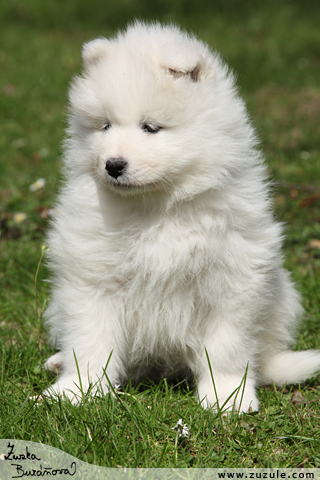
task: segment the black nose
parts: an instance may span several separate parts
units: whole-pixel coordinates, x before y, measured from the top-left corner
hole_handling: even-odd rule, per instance
[[[116,179],[123,174],[127,165],[127,163],[124,159],[120,158],[111,158],[107,160],[105,168],[110,176]]]

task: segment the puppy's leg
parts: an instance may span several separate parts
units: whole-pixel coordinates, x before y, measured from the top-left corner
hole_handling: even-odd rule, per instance
[[[91,343],[90,340],[83,349],[79,344],[72,349],[65,347],[62,351],[57,354],[62,361],[63,370],[56,382],[43,392],[43,395],[66,396],[76,402],[81,397],[82,393],[86,393],[90,389],[91,393],[96,393],[99,389],[103,393],[108,393],[115,384],[119,382],[119,362],[115,357],[117,356],[106,341],[103,346],[99,345],[95,342]],[[52,362],[50,357],[45,364],[51,366]]]
[[[206,371],[200,378],[198,386],[198,398],[204,408],[213,408],[217,409],[218,407],[225,411],[231,410],[233,407],[235,411],[247,412],[250,411],[257,411],[259,408],[259,404],[255,390],[255,380],[249,377],[245,378],[245,369],[242,377],[240,373],[234,374],[219,372],[217,374],[213,368],[213,382],[210,374]]]
[[[205,345],[208,357],[204,351],[200,363],[197,378],[199,400],[204,408],[219,408],[223,407],[223,410],[230,410],[233,408],[245,412],[253,410],[258,410],[259,404],[255,390],[255,377],[253,369],[253,346],[244,333],[233,326],[220,324],[219,328],[215,328],[206,338]]]
[[[110,388],[109,382],[113,385],[119,382],[123,369],[120,359],[123,346],[117,316],[117,302],[107,295],[98,295],[86,288],[85,293],[77,291],[73,286],[68,285],[64,290],[53,297],[53,302],[61,301],[61,297],[68,300],[64,304],[64,318],[58,320],[59,326],[54,325],[54,329],[58,334],[58,342],[62,350],[48,359],[45,365],[50,370],[55,369],[58,365],[62,365],[62,373],[55,383],[45,391],[43,395],[65,395],[70,398],[81,396],[81,391],[85,392],[90,388],[93,393],[101,388],[103,392],[108,392]],[[49,319],[49,323],[53,323],[53,319]],[[60,304],[59,312],[63,311]],[[56,311],[53,307],[50,311]]]

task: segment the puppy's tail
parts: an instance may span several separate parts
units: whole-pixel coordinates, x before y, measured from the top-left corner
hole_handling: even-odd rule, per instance
[[[288,350],[280,353],[270,358],[259,372],[260,382],[261,385],[265,385],[274,383],[277,386],[281,386],[285,384],[294,384],[305,381],[316,374],[320,369],[320,350],[297,351],[292,351]]]

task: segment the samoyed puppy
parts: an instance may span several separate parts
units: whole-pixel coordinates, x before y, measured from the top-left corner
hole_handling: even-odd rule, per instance
[[[64,157],[66,180],[58,200],[58,212],[48,237],[49,261],[53,276],[52,298],[45,315],[52,342],[60,350],[46,361],[46,368],[60,373],[58,379],[44,394],[75,396],[89,389],[109,392],[111,385],[122,384],[130,378],[133,383],[157,370],[164,376],[189,370],[195,376],[199,401],[206,407],[234,408],[243,411],[258,410],[256,385],[293,383],[306,380],[320,369],[320,352],[294,352],[290,350],[302,308],[289,274],[282,266],[282,228],[272,214],[266,170],[257,145],[257,139],[244,104],[237,92],[233,76],[217,54],[201,41],[171,25],[135,23],[111,39],[99,38],[83,45],[83,74],[73,80],[70,90],[70,117]]]

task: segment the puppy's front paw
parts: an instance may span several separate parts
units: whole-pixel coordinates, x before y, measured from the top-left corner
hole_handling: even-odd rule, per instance
[[[201,381],[198,386],[198,394],[199,400],[204,408],[212,408],[216,410],[219,409],[226,412],[233,410],[243,412],[259,411],[259,402],[257,398],[253,381],[247,378],[244,386],[241,377],[228,375],[227,376],[215,378],[215,389],[211,378]],[[216,398],[215,390],[216,390],[218,398]]]
[[[78,379],[70,376],[66,377],[61,376],[58,381],[57,381],[47,389],[41,393],[41,397],[50,397],[56,400],[58,397],[70,399],[73,404],[77,404],[81,402],[82,397],[82,393],[86,391],[88,387],[86,384],[85,388],[82,384],[82,391],[80,387]]]

